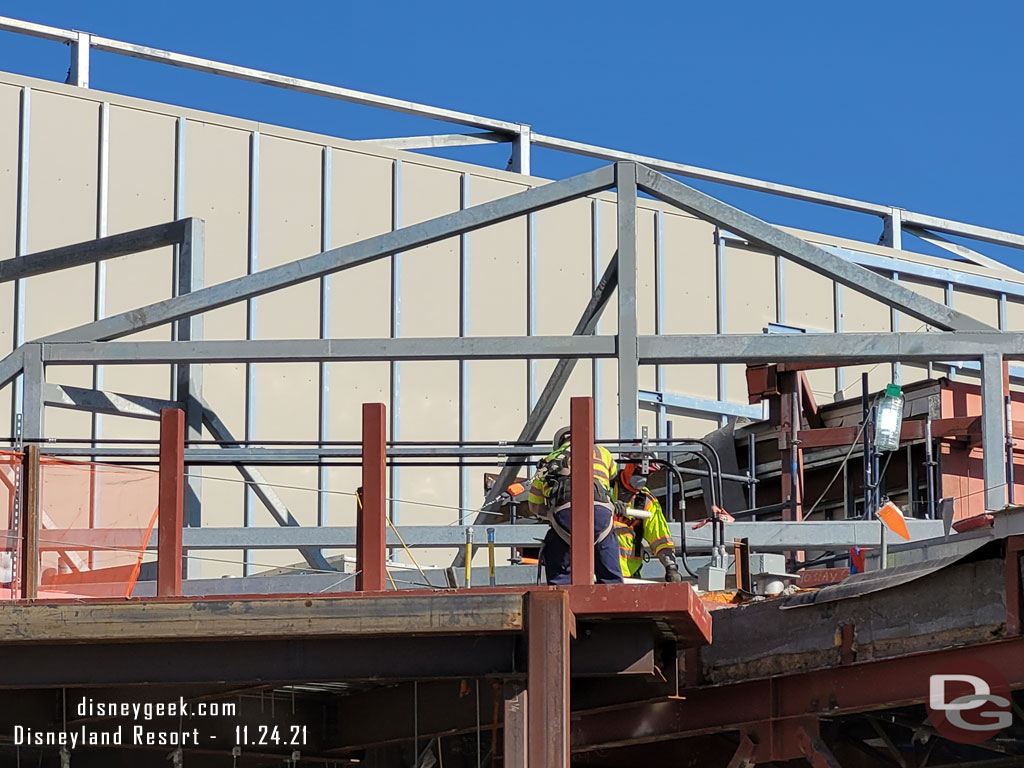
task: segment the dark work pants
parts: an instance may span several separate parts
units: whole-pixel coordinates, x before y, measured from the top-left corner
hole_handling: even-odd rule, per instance
[[[571,533],[571,510],[565,509],[555,513],[552,525],[544,540],[543,554],[547,583],[551,585],[567,585],[571,583],[571,566],[570,545],[553,529],[556,525],[566,532]],[[623,578],[619,558],[617,539],[612,530],[604,539],[594,545],[595,573],[597,583],[623,583]],[[594,514],[594,529],[592,540],[609,527],[612,513],[606,506],[595,505]]]

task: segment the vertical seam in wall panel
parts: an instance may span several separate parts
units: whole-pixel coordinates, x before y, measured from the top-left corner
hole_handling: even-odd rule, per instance
[[[391,338],[398,338],[401,334],[401,277],[402,253],[395,253],[391,258]],[[397,441],[400,437],[401,416],[400,411],[400,362],[390,361],[390,432],[392,441]],[[392,231],[399,230],[402,225],[402,160],[396,159],[393,164],[392,189]],[[399,523],[399,504],[396,500],[400,494],[400,473],[398,468],[392,464],[390,471],[390,515],[394,525]]]
[[[461,338],[467,336],[470,330],[469,317],[469,233],[463,233],[459,239],[460,257],[460,278],[459,283],[460,323],[459,334]],[[468,440],[470,417],[468,396],[469,390],[469,371],[468,362],[464,359],[459,361],[459,440],[463,442]],[[460,525],[465,524],[465,513],[469,506],[468,469],[465,465],[464,459],[460,457],[459,482],[459,506],[458,517]],[[464,210],[470,205],[470,176],[463,172],[460,176],[460,210]]]
[[[900,384],[901,380],[901,364],[898,360],[891,364],[892,383]],[[892,332],[896,332],[900,330],[899,316],[900,314],[897,309],[890,307],[891,327]],[[891,278],[895,282],[899,282],[900,276],[898,272],[893,272]]]
[[[99,119],[99,136],[96,237],[101,238],[108,234],[109,176],[109,132],[110,106],[109,102],[102,102],[100,106]],[[94,273],[94,320],[100,320],[106,316],[106,261],[96,261]],[[93,440],[102,438],[102,414],[92,413],[92,436]],[[104,386],[103,367],[96,364],[93,368],[93,389],[102,390]]]
[[[322,157],[322,173],[321,204],[322,208],[320,248],[322,252],[330,250],[332,242],[331,213],[332,209],[332,148],[324,146]],[[318,435],[322,450],[324,441],[329,439],[330,410],[329,406],[330,384],[330,371],[327,363],[321,361],[318,366],[319,370],[319,382]],[[328,502],[329,481],[328,472],[321,456],[318,462],[318,480],[317,521],[320,526],[329,525]],[[330,336],[331,283],[331,275],[325,275],[320,280],[320,322],[319,333],[321,340]]]
[[[24,257],[27,251],[28,200],[31,118],[31,88],[25,86],[21,90],[19,124],[19,141],[16,239],[15,248],[17,257]],[[14,309],[14,331],[13,349],[24,344],[25,326],[25,281],[20,279],[15,282]],[[15,421],[17,416],[23,413],[23,398],[24,376],[19,374],[14,381],[13,394],[13,412],[11,426],[11,434],[15,434]]]
[[[716,333],[721,334],[726,333],[726,314],[725,291],[726,280],[725,273],[725,241],[722,235],[720,228],[716,227],[714,232],[715,244],[715,255],[716,263],[715,267],[716,285]],[[724,364],[718,362],[716,366],[717,378],[717,400],[724,402],[727,398],[727,370]],[[723,419],[719,418],[720,423],[724,423]]]
[[[999,293],[999,311],[998,326],[999,330],[1004,331],[1007,329],[1007,297],[1005,293]]]
[[[536,332],[536,318],[537,300],[536,293],[536,266],[535,233],[536,229],[535,214],[530,213],[527,217],[527,336],[533,336]],[[527,384],[528,412],[532,412],[535,405],[537,396],[536,387],[536,360],[528,359]]]
[[[785,291],[785,260],[783,257],[776,255],[776,316],[778,324],[785,324],[786,320],[785,303],[786,294]]]
[[[947,307],[953,307],[954,301],[954,292],[955,290],[953,282],[947,282],[945,289],[945,303]],[[947,375],[949,379],[956,379],[957,366],[953,365],[949,365]]]
[[[834,294],[834,332],[839,333],[843,332],[843,286],[837,282],[833,282]],[[845,368],[838,365],[835,369],[835,391],[834,400],[845,399]]]
[[[252,131],[250,139],[249,199],[249,229],[247,263],[247,274],[252,274],[258,270],[259,208],[260,144],[260,132]],[[245,440],[251,440],[254,422],[254,377],[253,364],[247,363],[245,367]],[[258,305],[256,298],[249,298],[246,303],[246,339],[251,341],[255,336]],[[254,523],[254,508],[255,496],[250,486],[246,483],[244,503],[244,527],[251,527]],[[252,550],[244,550],[243,576],[251,575],[253,568],[251,562]]]
[[[663,229],[663,210],[655,211],[654,228],[655,267],[654,272],[655,294],[655,334],[660,336],[664,331],[664,288],[663,284],[664,272]],[[665,437],[666,408],[663,403],[658,406],[658,413],[656,435],[659,439]],[[659,364],[656,368],[656,388],[662,394],[665,390],[665,376],[664,367]]]
[[[603,272],[601,255],[600,218],[600,201],[594,198],[591,202],[592,289],[596,291]],[[595,406],[594,410],[595,418],[595,435],[599,438],[603,437],[602,416],[603,409],[602,402],[601,360],[596,358],[592,362],[592,390]],[[599,319],[595,326],[594,334],[599,336],[601,329],[601,323]]]

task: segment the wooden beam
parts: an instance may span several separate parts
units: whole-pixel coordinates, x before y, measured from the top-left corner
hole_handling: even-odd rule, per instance
[[[477,594],[445,593],[437,594],[330,597],[311,596],[206,600],[152,600],[117,603],[94,601],[44,605],[0,605],[0,642],[59,642],[183,640],[272,637],[295,638],[321,636],[368,636],[442,634],[479,634],[521,631],[524,627],[522,593]]]

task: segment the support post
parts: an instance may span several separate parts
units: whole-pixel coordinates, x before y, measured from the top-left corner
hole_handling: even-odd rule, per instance
[[[883,233],[880,240],[880,244],[896,249],[902,249],[902,210],[893,206],[889,215],[883,217]]]
[[[625,440],[638,438],[639,367],[637,306],[636,302],[637,288],[636,224],[637,210],[637,167],[635,163],[618,162],[616,166],[618,257],[618,382],[619,438]]]
[[[362,504],[357,517],[357,564],[356,591],[384,591],[386,587],[386,475],[386,409],[384,403],[364,403],[362,407]]]
[[[23,599],[34,599],[38,596],[39,574],[39,535],[41,475],[40,468],[40,450],[38,444],[31,444],[26,447],[24,462],[23,480],[24,486],[22,530],[22,553],[20,558],[22,594]]]
[[[572,585],[591,585],[594,580],[594,480],[593,469],[594,437],[594,410],[593,399],[589,397],[573,397],[570,402],[570,426],[571,430],[570,445],[572,453],[570,484],[571,488],[571,507],[572,529],[570,561]]]
[[[575,619],[569,608],[568,592],[562,590],[530,592],[526,597],[528,654],[527,687],[529,699],[528,722],[529,765],[550,768],[570,768],[569,716],[569,646],[570,636],[575,633]]]
[[[982,431],[984,498],[986,510],[1000,510],[1006,505],[1006,465],[1004,460],[1005,444],[1003,409],[1004,405],[1002,379],[1002,356],[998,353],[987,353],[983,356],[981,365],[982,385]]]
[[[45,383],[45,373],[42,358],[42,344],[25,344],[24,349],[24,363],[22,395],[23,431],[24,439],[28,441],[39,440],[44,436],[44,398],[43,391]]]
[[[521,124],[518,131],[513,138],[513,147],[508,170],[525,175],[531,175],[531,128],[529,125]]]
[[[91,37],[89,33],[76,31],[77,40],[71,43],[71,58],[67,83],[78,87],[89,88],[89,80]]]
[[[185,295],[203,287],[205,232],[205,225],[202,219],[192,217],[182,221],[183,229],[181,242],[177,249],[176,295]],[[185,411],[186,439],[190,441],[202,440],[203,419],[202,396],[203,365],[177,364],[175,368],[174,398],[183,404]],[[197,477],[188,477],[185,501],[185,522],[191,527],[201,526],[201,479]],[[198,314],[177,321],[174,328],[176,341],[197,341],[203,338],[204,315]]]
[[[166,409],[161,412],[160,429],[157,589],[157,596],[180,596],[182,592],[182,539],[184,496],[184,461],[185,415],[181,409]]]
[[[527,723],[528,719],[528,703],[527,690],[517,683],[506,683],[504,697],[504,735],[503,764],[504,768],[527,768],[528,764],[527,760],[529,743]]]

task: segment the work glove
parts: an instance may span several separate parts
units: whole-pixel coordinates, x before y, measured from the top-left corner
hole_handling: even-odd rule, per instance
[[[623,500],[619,500],[614,502],[614,511],[616,516],[623,518],[627,516],[628,505]]]
[[[674,553],[671,549],[667,549],[659,553],[658,557],[665,569],[665,581],[669,583],[677,583],[683,581]]]

